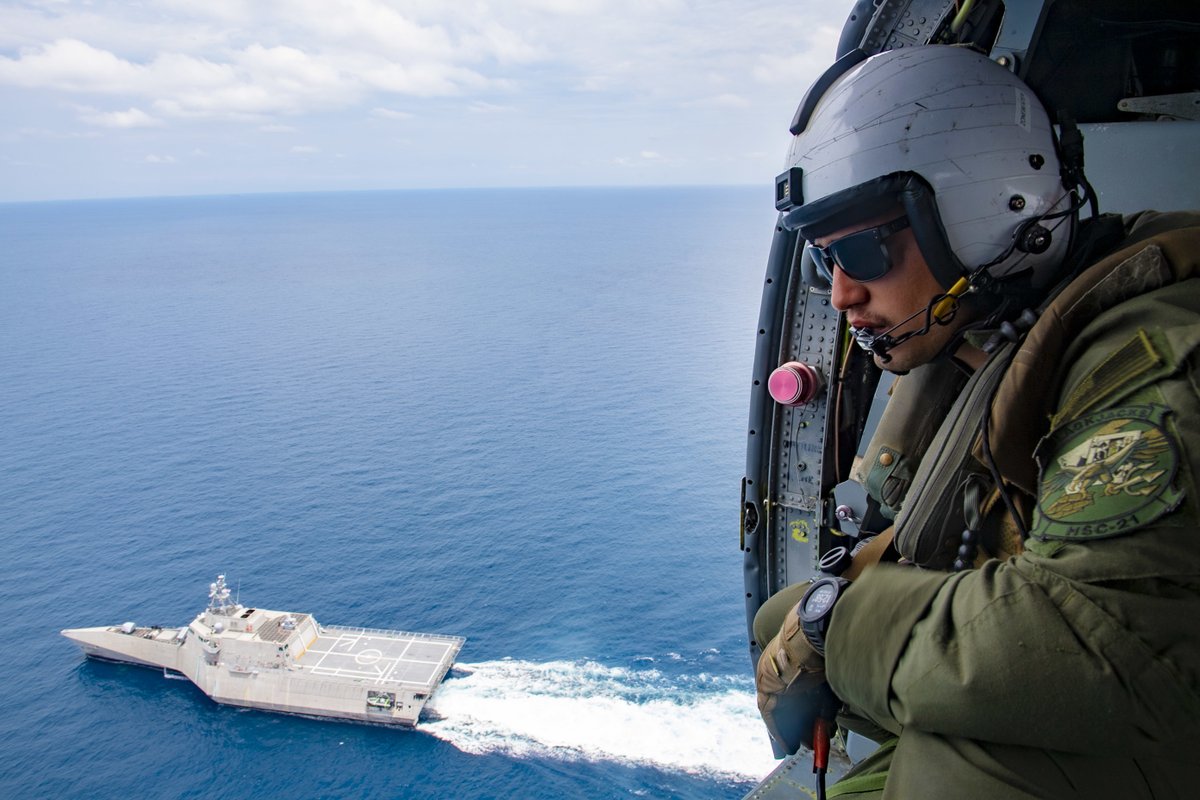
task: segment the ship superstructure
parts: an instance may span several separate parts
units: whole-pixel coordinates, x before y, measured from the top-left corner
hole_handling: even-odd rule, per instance
[[[295,714],[412,726],[436,687],[441,683],[465,641],[462,637],[363,628],[320,625],[311,614],[246,607],[232,599],[223,574],[209,588],[209,605],[185,627],[141,627],[130,621],[116,626],[68,629],[61,633],[81,646],[88,657],[158,668],[187,677],[216,702]]]

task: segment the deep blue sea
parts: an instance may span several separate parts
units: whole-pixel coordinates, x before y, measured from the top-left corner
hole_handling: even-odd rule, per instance
[[[738,505],[759,294],[775,213],[766,188],[492,190],[268,195],[0,205],[0,756],[0,798],[739,798],[775,765],[755,705],[744,631]],[[320,622],[467,636],[460,663],[430,705],[436,716],[412,731],[314,720],[216,705],[192,685],[147,669],[87,661],[59,629],[116,623],[183,625],[202,609],[216,574],[225,573],[245,604],[312,613]]]

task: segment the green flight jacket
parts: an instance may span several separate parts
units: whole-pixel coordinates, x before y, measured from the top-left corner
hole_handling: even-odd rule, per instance
[[[1146,214],[1127,220],[1128,239],[1122,248],[1079,275],[1055,298],[993,383],[974,379],[962,392],[990,392],[962,428],[968,435],[931,445],[905,502],[933,503],[918,491],[928,459],[960,458],[965,471],[988,475],[978,430],[988,399],[991,454],[1029,534],[1024,546],[1004,547],[1005,538],[992,536],[993,552],[974,569],[955,573],[909,565],[884,564],[864,572],[837,603],[828,633],[826,663],[829,684],[852,712],[899,737],[882,797],[1200,797],[1200,495],[1196,481],[1200,468],[1200,214]],[[914,562],[920,536],[906,536],[905,522],[933,518],[906,504],[896,521],[900,552]],[[1013,526],[1002,503],[991,503],[990,526]]]

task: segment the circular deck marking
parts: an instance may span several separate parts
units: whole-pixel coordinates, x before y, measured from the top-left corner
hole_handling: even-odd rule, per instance
[[[355,662],[360,665],[365,666],[378,662],[382,656],[381,650],[373,649],[367,649],[355,654]]]

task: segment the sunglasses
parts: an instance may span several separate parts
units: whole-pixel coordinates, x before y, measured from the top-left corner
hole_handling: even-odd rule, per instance
[[[819,275],[832,284],[834,267],[841,269],[846,276],[857,282],[868,282],[884,276],[892,267],[891,257],[884,243],[892,235],[911,226],[905,215],[895,220],[845,236],[823,247],[808,242],[807,247],[812,255]]]

